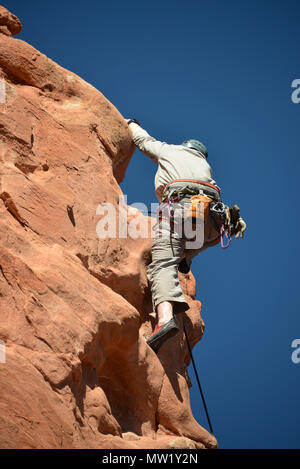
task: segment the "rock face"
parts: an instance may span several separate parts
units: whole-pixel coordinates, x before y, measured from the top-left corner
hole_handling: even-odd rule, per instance
[[[150,294],[145,268],[151,257],[151,238],[99,238],[96,232],[97,223],[101,218],[96,211],[99,204],[109,203],[116,207],[122,192],[118,184],[123,178],[134,149],[125,121],[115,107],[97,90],[76,75],[64,69],[25,42],[11,36],[21,31],[21,24],[16,17],[1,6],[0,11],[0,77],[5,84],[5,101],[0,106],[0,338],[6,344],[6,363],[0,363],[1,398],[0,403],[0,448],[193,448],[216,447],[215,439],[192,417],[189,399],[189,381],[186,369],[190,359],[182,331],[163,345],[157,356],[145,342],[154,325]],[[180,277],[190,309],[183,317],[193,345],[201,338],[204,326],[200,314],[201,305],[195,299],[195,279],[190,273]],[[130,214],[128,223],[138,215]]]

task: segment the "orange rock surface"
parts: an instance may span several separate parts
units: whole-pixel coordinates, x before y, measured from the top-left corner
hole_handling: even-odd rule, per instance
[[[73,73],[64,69],[25,42],[14,37],[21,29],[20,20],[0,6],[0,78],[5,82],[6,98],[0,107],[0,338],[6,345],[6,363],[0,363],[0,448],[194,448],[216,447],[216,441],[193,417],[190,407],[187,368],[189,357],[181,326],[180,334],[165,342],[157,356],[145,342],[154,325],[149,287],[145,268],[151,257],[151,238],[99,238],[95,230],[100,217],[95,210],[103,202],[118,206],[118,199],[122,192],[119,186],[134,150],[127,125],[118,110],[96,89]],[[201,338],[204,327],[200,314],[201,304],[195,300],[195,278],[191,273],[179,277],[190,308],[178,321],[184,320],[193,345]]]

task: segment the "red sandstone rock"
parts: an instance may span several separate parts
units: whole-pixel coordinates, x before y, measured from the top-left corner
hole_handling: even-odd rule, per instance
[[[151,299],[145,268],[151,257],[151,239],[99,239],[95,228],[100,218],[95,211],[100,203],[109,202],[116,207],[121,190],[118,184],[123,178],[134,148],[124,119],[113,105],[97,90],[73,73],[64,69],[23,41],[11,37],[0,33],[0,74],[6,84],[6,103],[0,105],[0,338],[6,343],[6,363],[0,363],[0,448],[194,448],[215,447],[215,439],[193,419],[190,407],[187,368],[189,356],[182,332],[162,345],[158,356],[147,346],[144,336],[150,336],[154,320],[151,314]],[[195,299],[195,280],[192,273],[180,276],[190,310],[183,316],[193,345],[201,338],[204,327],[200,314],[201,304]],[[15,35],[22,29],[19,20],[1,6],[0,11],[0,25]]]
[[[22,27],[21,23],[17,17],[8,11],[5,7],[1,6],[0,7],[0,33],[2,33],[9,36],[13,36],[20,33],[22,29]]]

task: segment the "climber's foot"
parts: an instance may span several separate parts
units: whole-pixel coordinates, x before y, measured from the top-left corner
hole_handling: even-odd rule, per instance
[[[171,320],[161,326],[157,325],[149,339],[148,338],[147,343],[157,354],[157,352],[164,341],[169,338],[173,336],[177,333],[179,329],[173,317]]]

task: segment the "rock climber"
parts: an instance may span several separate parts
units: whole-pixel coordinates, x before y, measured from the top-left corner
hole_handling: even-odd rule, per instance
[[[160,203],[152,246],[152,262],[147,267],[147,274],[151,288],[153,308],[157,316],[157,325],[147,342],[156,353],[163,341],[177,333],[176,313],[184,311],[189,308],[182,291],[178,275],[178,270],[183,273],[189,273],[192,258],[208,247],[218,244],[221,240],[222,247],[227,247],[230,241],[231,235],[242,238],[247,225],[239,214],[239,207],[235,204],[231,209],[222,203],[220,195],[220,189],[212,178],[212,169],[207,161],[208,153],[206,147],[202,142],[194,139],[185,140],[181,145],[172,145],[159,141],[152,137],[144,130],[136,119],[126,119],[134,143],[139,150],[147,155],[159,166],[155,178],[155,192]],[[223,243],[224,234],[228,238],[227,245]]]

